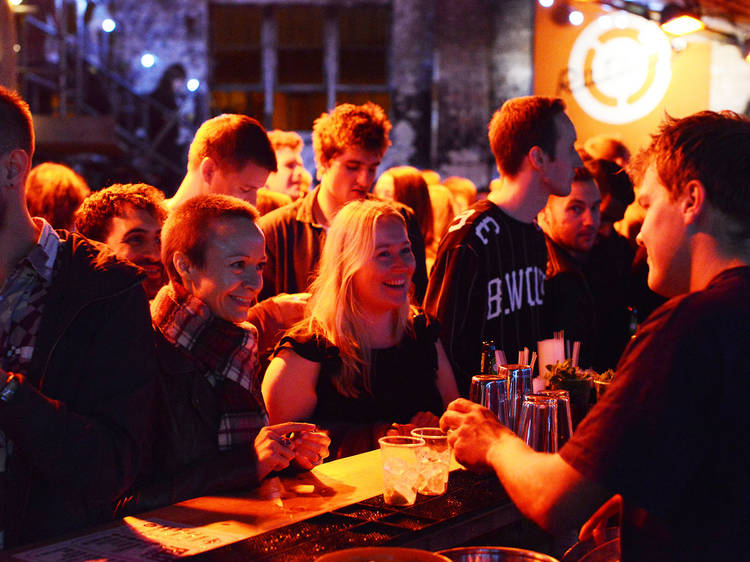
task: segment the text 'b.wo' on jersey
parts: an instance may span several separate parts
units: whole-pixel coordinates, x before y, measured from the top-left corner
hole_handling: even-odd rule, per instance
[[[498,348],[504,351],[509,362],[515,362],[518,352],[525,346],[534,351],[542,333],[542,314],[547,253],[544,237],[537,224],[518,222],[489,201],[481,201],[455,217],[441,241],[425,300],[425,310],[440,320],[442,341],[453,367],[461,393],[473,374],[478,374],[482,340],[494,339]]]

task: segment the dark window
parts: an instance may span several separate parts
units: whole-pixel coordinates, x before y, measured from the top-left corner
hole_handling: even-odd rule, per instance
[[[260,119],[267,127],[288,130],[311,130],[314,119],[337,103],[348,102],[360,104],[370,100],[389,110],[388,77],[388,47],[390,23],[390,6],[381,2],[371,3],[347,0],[340,3],[328,2],[325,6],[282,2],[275,3],[247,1],[243,4],[210,4],[210,34],[212,65],[211,87],[212,113],[229,112],[246,113]]]

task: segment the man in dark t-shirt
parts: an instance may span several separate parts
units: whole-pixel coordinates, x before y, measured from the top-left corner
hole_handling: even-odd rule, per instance
[[[668,119],[645,152],[648,166],[638,200],[647,212],[638,240],[648,253],[650,288],[672,299],[654,312],[640,328],[620,359],[614,383],[558,454],[535,453],[484,409],[462,399],[451,404],[441,420],[459,461],[476,469],[493,469],[520,510],[548,530],[571,530],[595,513],[580,532],[583,539],[602,527],[614,513],[621,516],[622,560],[704,560],[745,559],[745,537],[750,526],[750,483],[746,476],[750,468],[750,451],[747,446],[750,419],[741,403],[741,382],[750,376],[745,350],[750,346],[750,198],[746,183],[750,173],[750,120],[730,112],[702,112],[680,120]]]
[[[489,126],[489,140],[501,177],[501,187],[491,193],[486,201],[479,202],[455,217],[442,239],[428,285],[424,305],[426,312],[440,320],[441,338],[452,366],[460,393],[467,397],[472,376],[479,373],[482,340],[492,339],[512,363],[524,346],[534,350],[538,340],[543,338],[542,319],[543,289],[546,255],[544,236],[534,220],[550,195],[564,196],[570,193],[574,168],[582,164],[574,146],[576,133],[560,99],[538,96],[530,96],[508,100],[494,115]]]

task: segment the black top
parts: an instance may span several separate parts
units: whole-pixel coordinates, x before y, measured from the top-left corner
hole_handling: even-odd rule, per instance
[[[626,349],[618,365],[615,380],[560,453],[565,461],[588,479],[602,484],[609,492],[622,494],[626,506],[622,532],[622,560],[738,560],[747,558],[746,538],[750,523],[750,486],[747,475],[750,470],[750,450],[747,445],[750,423],[742,389],[750,374],[746,350],[750,347],[750,267],[726,270],[711,281],[706,289],[670,300],[648,317]]]
[[[332,458],[344,456],[376,448],[377,443],[372,431],[374,424],[408,423],[417,412],[429,411],[438,416],[443,412],[443,403],[436,384],[437,368],[437,353],[435,345],[438,337],[439,329],[436,323],[428,321],[426,315],[420,314],[413,319],[414,335],[406,334],[400,343],[390,348],[373,350],[372,355],[373,366],[371,371],[372,395],[362,390],[357,398],[346,397],[336,390],[332,380],[340,373],[341,363],[338,348],[321,336],[296,337],[284,336],[277,349],[291,349],[303,358],[322,364],[316,386],[317,404],[309,421],[332,431]],[[344,451],[339,451],[343,443]]]

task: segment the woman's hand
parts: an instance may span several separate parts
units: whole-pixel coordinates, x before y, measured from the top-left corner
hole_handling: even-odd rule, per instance
[[[329,451],[330,439],[326,433],[321,431],[302,431],[294,434],[292,438],[295,455],[295,460],[298,465],[305,470],[309,470],[322,463],[323,460],[329,456]]]
[[[256,453],[258,478],[262,479],[271,472],[286,468],[296,456],[294,442],[285,436],[293,432],[313,431],[317,428],[314,424],[289,422],[270,426],[263,427],[255,438],[254,447]]]

